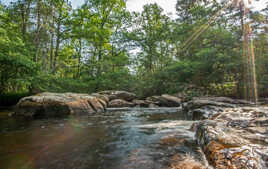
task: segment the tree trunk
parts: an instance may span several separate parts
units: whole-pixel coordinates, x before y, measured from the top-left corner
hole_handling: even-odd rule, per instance
[[[81,69],[80,65],[81,67],[81,63],[82,51],[82,39],[80,39],[79,42],[79,52],[78,61],[77,74],[77,78],[80,78],[80,70],[81,72],[80,68]]]
[[[21,28],[23,40],[25,41],[26,39],[27,27],[29,19],[30,14],[30,10],[31,0],[27,0],[29,1],[25,1],[20,4],[21,11],[22,23],[22,28]]]
[[[54,46],[54,34],[52,30],[51,32],[50,47],[50,68],[51,72],[53,68],[53,60]]]
[[[57,64],[59,51],[60,39],[60,32],[61,22],[59,21],[58,20],[56,34],[57,38],[56,41],[56,45],[54,57],[53,68],[53,73],[55,73],[57,68]]]
[[[20,8],[21,6],[21,11],[22,25],[21,29],[23,30],[21,30],[23,39],[25,40],[26,29],[25,16],[26,18],[25,13],[25,6],[26,5],[22,4],[21,4]]]
[[[41,9],[40,9],[41,7],[40,0],[37,0],[37,30],[36,35],[35,46],[36,50],[35,55],[35,62],[38,62],[38,58],[39,46],[40,39],[41,23]]]
[[[54,46],[54,28],[53,30],[54,24],[54,10],[53,1],[50,2],[51,12],[52,10],[51,15],[52,24],[51,22],[50,24],[50,49],[49,64],[50,64],[49,68],[52,73],[53,69],[53,62]]]

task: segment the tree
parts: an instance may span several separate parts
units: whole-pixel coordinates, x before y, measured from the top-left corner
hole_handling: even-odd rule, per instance
[[[30,84],[30,77],[35,71],[35,64],[31,59],[28,54],[30,53],[27,49],[26,45],[24,43],[17,29],[21,26],[12,22],[8,16],[8,10],[7,12],[1,4],[0,7],[0,62],[0,94],[9,92],[13,90],[17,91],[26,89]]]
[[[136,47],[138,59],[139,69],[143,74],[143,69],[147,73],[151,74],[155,71],[164,67],[169,63],[172,58],[173,52],[171,41],[170,39],[171,35],[171,22],[168,16],[163,14],[163,10],[156,4],[152,4],[148,5],[145,5],[143,10],[141,14],[137,13],[132,14],[134,26],[132,27],[132,31],[126,36]]]
[[[55,7],[56,14],[54,15],[56,28],[55,32],[56,36],[56,45],[54,55],[54,59],[52,68],[54,73],[56,72],[57,68],[58,57],[59,57],[60,44],[63,40],[64,38],[64,34],[66,34],[68,30],[68,28],[64,27],[64,25],[66,22],[66,21],[70,15],[68,11],[72,8],[71,7],[67,0],[55,0],[57,1],[53,1],[54,9]]]
[[[0,46],[1,63],[0,67],[1,87],[1,92],[24,91],[30,91],[35,93],[44,91],[63,92],[94,92],[100,90],[112,89],[137,91],[141,97],[153,94],[176,93],[190,88],[186,86],[196,86],[200,94],[204,93],[216,95],[238,96],[242,95],[241,84],[243,83],[242,38],[244,28],[243,10],[215,1],[207,1],[203,0],[187,1],[179,0],[176,6],[177,12],[176,19],[165,14],[157,4],[151,4],[145,5],[141,13],[131,13],[126,10],[126,0],[87,0],[78,9],[72,9],[70,1],[66,0],[17,0],[6,6],[1,5]],[[266,69],[267,63],[267,29],[265,25],[267,20],[267,9],[261,12],[250,12],[250,20],[253,28],[252,35],[255,48],[258,80],[264,96],[267,82],[267,73]]]

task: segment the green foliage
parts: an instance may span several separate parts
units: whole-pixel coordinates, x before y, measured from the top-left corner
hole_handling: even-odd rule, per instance
[[[122,69],[112,72],[104,72],[100,75],[94,78],[88,79],[87,79],[89,84],[91,85],[93,90],[97,91],[110,90],[120,90],[133,91],[132,86],[135,85],[135,81],[133,76],[129,73],[127,69]]]
[[[27,48],[23,41],[15,30],[17,26],[9,22],[8,17],[3,9],[1,9],[0,16],[0,64],[0,93],[7,93],[11,91],[24,91],[29,85],[30,77],[35,71],[35,64],[31,60],[29,55],[31,52]]]
[[[33,79],[31,89],[31,93],[50,92],[68,92],[85,93],[89,93],[93,91],[87,83],[83,82],[85,81],[70,78],[62,77],[58,77],[54,75],[52,75],[40,74]]]
[[[163,14],[163,9],[156,4],[151,4],[149,5],[145,5],[142,14],[134,13],[132,16],[133,30],[125,35],[127,39],[135,45],[140,49],[137,53],[137,64],[138,64],[137,68],[139,73],[153,73],[159,69],[163,68],[167,65],[172,61],[172,55],[174,50],[173,45],[170,40],[171,35],[172,23],[170,19],[167,15]]]
[[[164,93],[172,94],[177,93],[183,91],[185,87],[190,84],[192,80],[198,71],[198,69],[199,63],[195,62],[191,62],[186,60],[187,61],[182,61],[175,63],[168,67],[162,70],[157,71],[151,75],[144,78],[140,80],[139,87],[138,85],[139,96],[148,96],[166,94]]]
[[[67,92],[90,93],[103,90],[125,90],[135,92],[141,97],[167,93],[172,94],[182,92],[191,97],[200,95],[241,96],[242,77],[243,71],[241,33],[241,28],[238,22],[242,14],[240,10],[229,8],[224,11],[227,15],[221,15],[194,41],[185,42],[207,22],[223,6],[215,1],[189,1],[179,0],[176,7],[178,16],[176,20],[168,15],[164,14],[163,9],[156,4],[145,5],[141,13],[131,13],[126,10],[126,0],[88,0],[77,9],[72,9],[69,0],[38,0],[32,1],[26,0],[14,1],[15,2],[6,7],[0,4],[0,93],[18,93],[25,92],[36,93],[45,91],[56,92]],[[253,28],[258,80],[261,96],[268,96],[267,86],[268,80],[267,30],[264,25],[268,17],[268,8],[261,12],[253,12],[251,19]]]

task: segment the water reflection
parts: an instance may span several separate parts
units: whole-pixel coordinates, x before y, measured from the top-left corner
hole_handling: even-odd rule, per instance
[[[64,119],[53,119],[31,120],[8,118],[0,118],[0,168],[9,169],[118,169],[129,168],[150,169],[167,168],[170,160],[176,153],[195,153],[195,145],[193,139],[193,134],[189,129],[192,123],[191,121],[184,121],[179,110],[171,109],[136,109],[122,110],[118,111],[113,109],[105,113],[92,116],[75,117],[71,117]]]

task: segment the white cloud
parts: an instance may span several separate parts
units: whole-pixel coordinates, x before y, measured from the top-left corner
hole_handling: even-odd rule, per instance
[[[177,0],[128,0],[127,3],[127,8],[129,11],[133,11],[140,12],[143,10],[143,7],[145,4],[156,3],[164,9],[165,13],[171,13],[175,14],[176,10],[175,11],[175,7]]]
[[[128,0],[127,3],[127,9],[130,11],[134,11],[141,12],[145,4],[153,3],[157,3],[158,4],[164,9],[165,13],[170,13],[170,12],[174,14],[176,13],[175,7],[177,0]],[[252,0],[252,4],[249,6],[254,8],[254,10],[259,10],[263,9],[267,6],[268,0]],[[80,6],[84,1],[85,0],[71,0],[72,3],[74,7]],[[5,3],[3,4],[8,4],[15,0],[1,0]]]
[[[165,13],[171,13],[175,14],[176,12],[175,7],[177,0],[128,0],[127,3],[127,8],[129,11],[133,11],[140,12],[143,10],[143,7],[145,4],[156,3],[162,7],[164,9]],[[268,3],[268,0],[258,0],[260,1],[253,0],[252,4],[250,5],[249,6],[253,8],[255,10],[260,10],[265,8],[267,3]]]
[[[268,0],[262,0],[258,1],[254,1],[253,0],[252,5],[249,5],[255,9],[253,10],[261,10],[265,8],[268,4]]]

